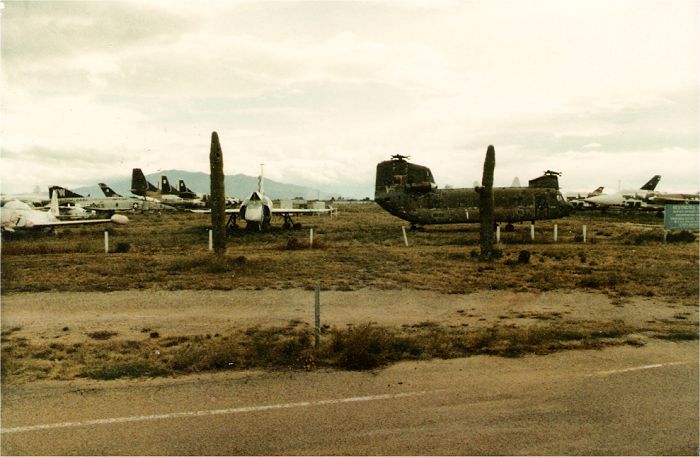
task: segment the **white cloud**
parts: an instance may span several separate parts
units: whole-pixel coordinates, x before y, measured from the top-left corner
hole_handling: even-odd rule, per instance
[[[439,2],[223,2],[127,2],[98,4],[28,6],[3,15],[3,51],[2,148],[21,157],[3,158],[3,187],[22,169],[70,175],[88,172],[70,161],[72,151],[92,151],[105,157],[103,169],[127,174],[133,165],[148,170],[177,167],[206,172],[210,132],[218,130],[224,149],[227,173],[257,174],[258,163],[267,162],[271,179],[302,181],[317,187],[335,182],[372,182],[376,163],[394,153],[404,153],[431,167],[440,182],[467,186],[478,177],[487,144],[497,147],[497,175],[510,182],[512,175],[529,178],[547,168],[560,167],[573,186],[589,187],[599,169],[617,170],[635,180],[648,171],[624,166],[624,159],[657,157],[660,151],[670,151],[686,164],[673,179],[697,185],[698,134],[697,83],[698,55],[697,2],[680,0],[672,3],[611,1],[578,3],[543,0],[525,3],[509,1]],[[66,162],[48,172],[26,151],[34,150],[65,151]]]

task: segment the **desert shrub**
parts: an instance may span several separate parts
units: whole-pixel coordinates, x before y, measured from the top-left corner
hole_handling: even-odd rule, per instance
[[[99,331],[91,332],[87,334],[90,338],[98,340],[105,340],[117,335],[118,333],[113,331],[109,331],[103,330],[104,331]]]
[[[125,253],[129,251],[131,247],[130,243],[126,242],[119,242],[116,244],[115,251],[117,253]]]
[[[700,336],[697,330],[682,330],[672,329],[669,333],[656,335],[653,337],[660,339],[668,340],[673,341],[685,341],[696,340],[700,338]]]
[[[311,339],[311,333],[306,330],[272,328],[266,329],[252,328],[243,333],[220,339],[200,338],[176,350],[169,362],[169,367],[174,371],[192,372],[205,371],[221,369],[261,367],[274,368],[307,368],[312,358]]]
[[[19,326],[15,327],[13,327],[9,329],[1,331],[0,334],[0,336],[9,336],[16,332],[21,330],[23,328]]]
[[[362,324],[348,329],[344,331],[332,330],[329,354],[334,360],[334,365],[349,370],[361,370],[372,369],[388,363],[387,352],[393,336],[388,329],[367,324]]]
[[[298,362],[304,358],[304,354],[311,349],[311,333],[307,330],[281,329],[277,328],[259,329],[255,328],[246,332],[246,337],[242,343],[245,349],[244,356],[246,360],[246,365],[255,366],[282,367],[297,367]]]
[[[542,256],[545,257],[549,257],[556,260],[560,260],[564,257],[563,256],[562,252],[553,250],[546,250],[542,252]]]
[[[308,247],[308,244],[304,242],[299,241],[299,239],[295,237],[289,237],[286,243],[283,248],[285,250],[295,250],[304,249]]]
[[[207,273],[224,273],[238,268],[242,265],[246,264],[247,260],[245,256],[230,257],[225,255],[223,256],[218,256],[211,254],[203,254],[195,256],[188,256],[170,261],[164,266],[167,272],[184,272],[201,271]]]
[[[177,351],[169,361],[169,367],[174,370],[189,372],[207,371],[212,370],[230,368],[241,368],[241,350],[237,342],[234,341],[228,340],[218,340],[207,343],[191,343]]]
[[[624,281],[616,272],[598,272],[581,279],[578,284],[579,287],[597,289],[615,286]]]
[[[694,242],[696,238],[694,234],[689,231],[685,230],[678,232],[672,232],[668,233],[667,238],[667,242]]]
[[[639,245],[648,243],[663,242],[663,234],[657,231],[646,231],[648,232],[643,232],[635,234],[631,239],[631,243],[635,245]]]
[[[80,375],[81,376],[99,380],[111,380],[121,378],[133,378],[162,376],[168,373],[167,369],[155,361],[144,359],[139,359],[135,360],[113,361],[94,367],[86,367],[81,370]]]
[[[529,263],[531,255],[529,251],[527,250],[522,250],[519,252],[518,259],[518,263],[525,264]]]

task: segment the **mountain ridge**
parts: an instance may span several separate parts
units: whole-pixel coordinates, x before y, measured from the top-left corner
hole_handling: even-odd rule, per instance
[[[273,199],[288,199],[299,197],[312,200],[317,199],[327,200],[340,197],[338,193],[325,192],[315,188],[300,185],[284,183],[265,178],[264,183],[264,190],[266,195]],[[195,172],[173,169],[147,174],[145,179],[157,186],[160,181],[160,176],[166,176],[172,186],[177,186],[178,180],[183,179],[188,188],[196,192],[206,194],[210,193],[210,187],[209,174],[202,172]],[[225,175],[224,181],[227,196],[236,197],[242,199],[248,198],[250,194],[258,189],[258,178],[238,173],[233,175]],[[115,179],[99,181],[104,182],[116,192],[122,195],[130,196],[131,177],[124,177]],[[95,185],[77,187],[72,190],[83,195],[103,195],[96,183]]]

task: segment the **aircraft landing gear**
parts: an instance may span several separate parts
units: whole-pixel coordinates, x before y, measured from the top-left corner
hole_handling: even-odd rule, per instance
[[[231,213],[231,214],[226,224],[226,234],[230,234],[238,230],[239,228],[237,224],[238,213]]]
[[[295,223],[292,218],[293,217],[289,214],[283,214],[284,222],[282,226],[283,230],[301,229],[301,224],[299,223]]]

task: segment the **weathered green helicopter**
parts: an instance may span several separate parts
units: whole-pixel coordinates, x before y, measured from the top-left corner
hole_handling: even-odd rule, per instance
[[[417,225],[438,224],[471,223],[480,223],[479,195],[475,188],[445,189],[438,189],[429,168],[408,162],[409,157],[397,154],[377,165],[375,192],[375,201],[384,209],[393,215],[410,222],[413,230]],[[560,173],[547,170],[542,176],[529,181],[528,187],[507,187],[493,188],[495,204],[495,219],[497,223],[503,222],[507,223],[506,230],[513,230],[512,222],[532,221],[546,219],[555,219],[569,215],[572,208],[559,191],[558,177]]]

